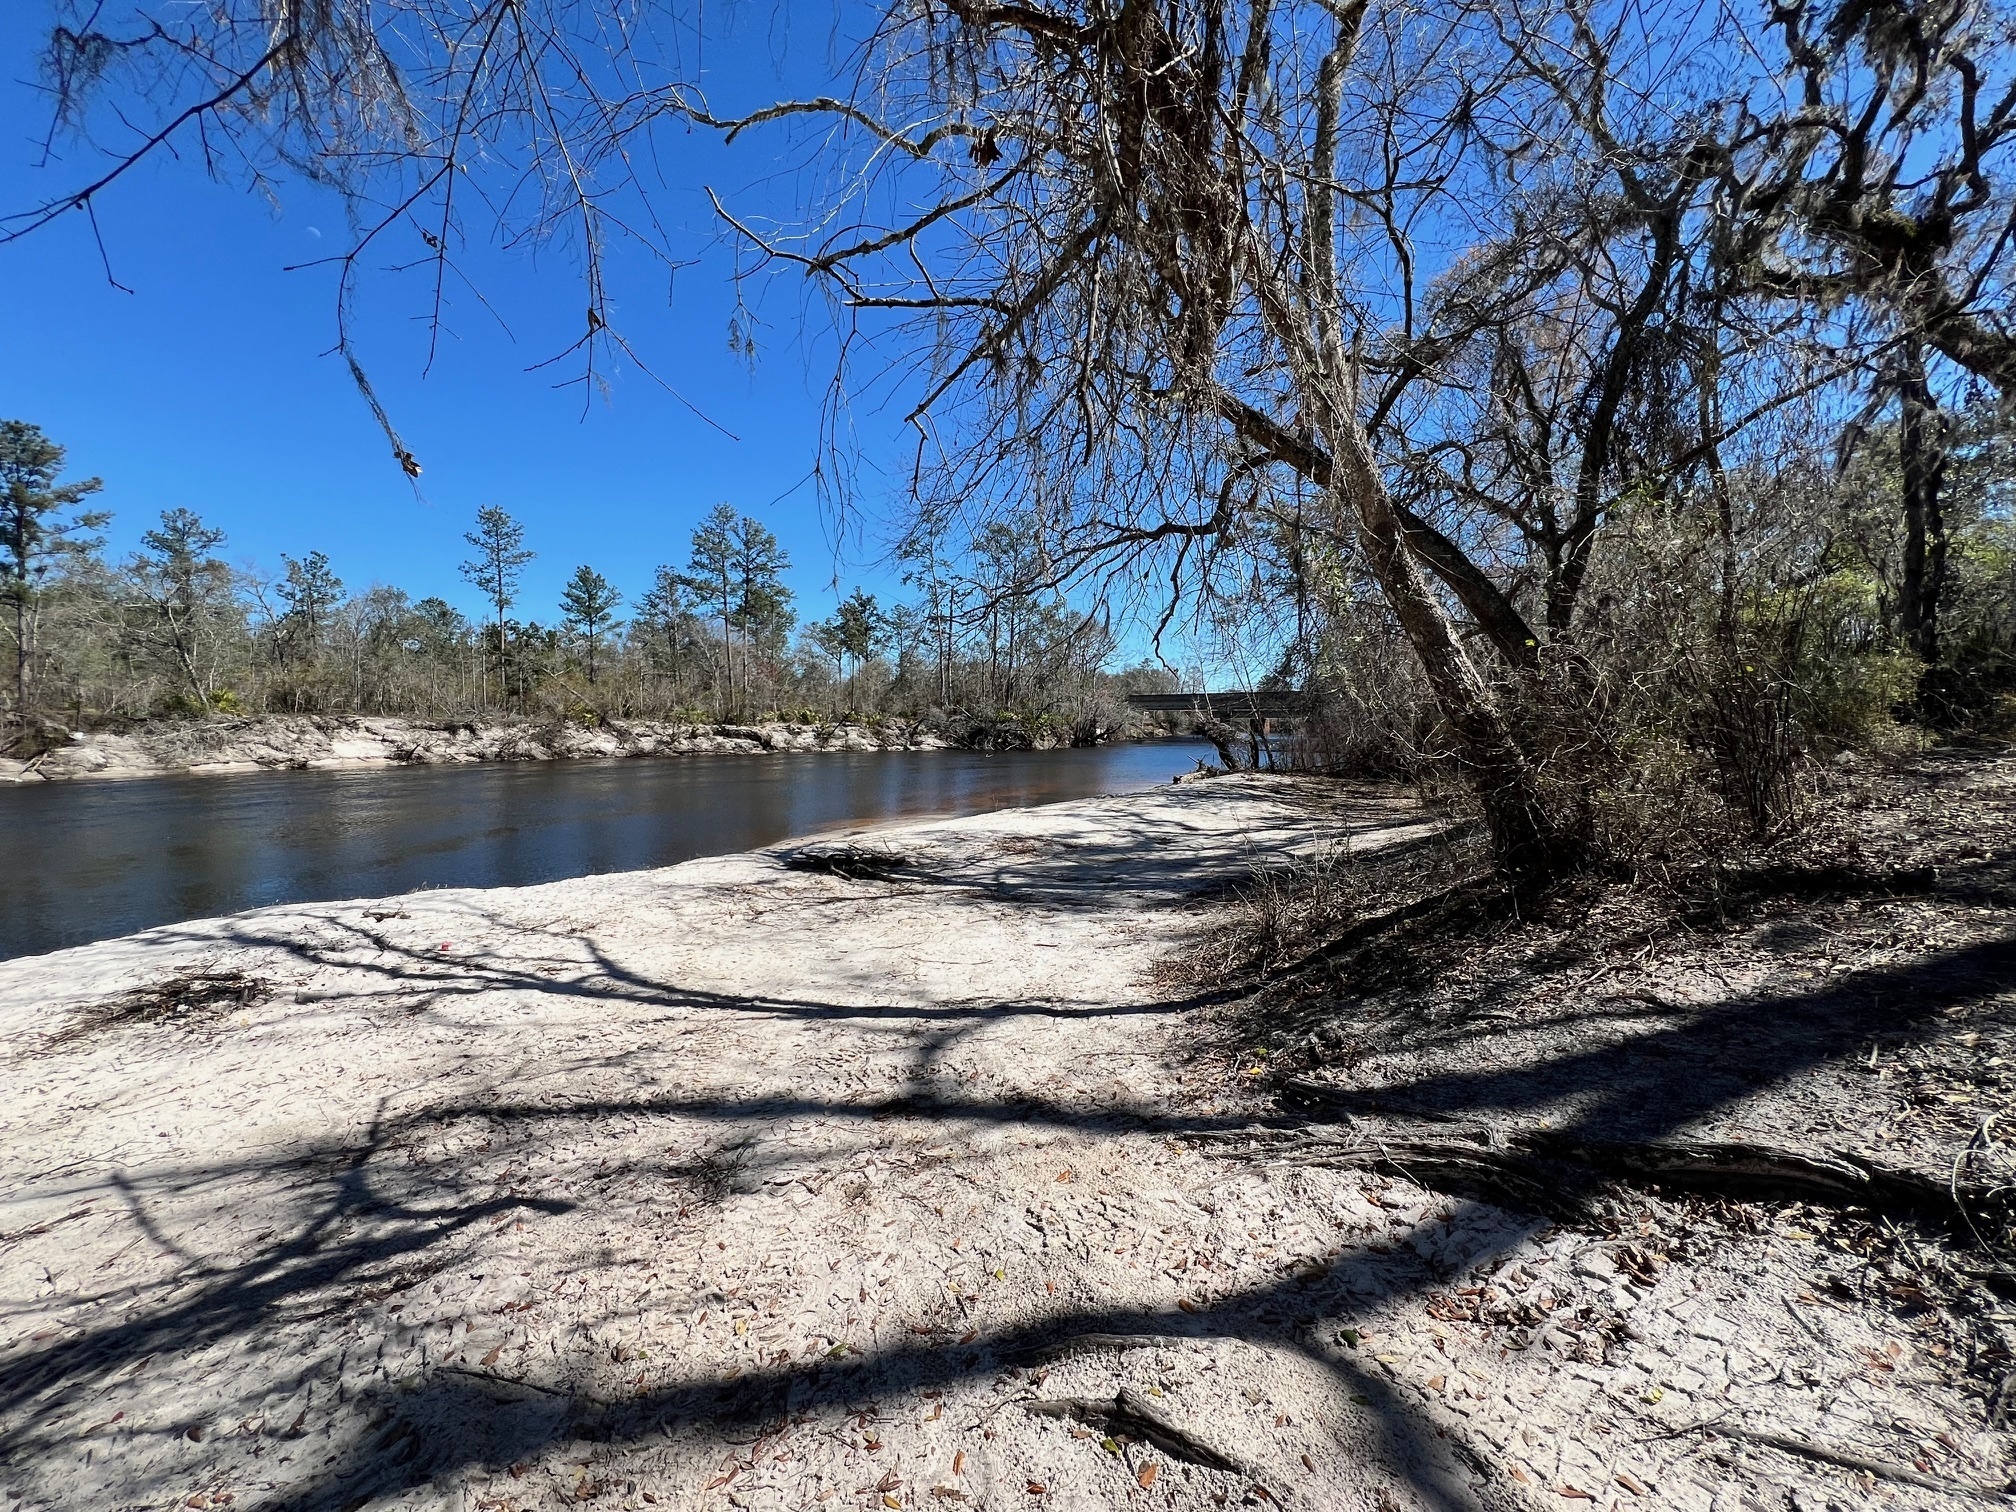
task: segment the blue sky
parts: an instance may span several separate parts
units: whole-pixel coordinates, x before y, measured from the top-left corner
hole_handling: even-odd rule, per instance
[[[228,556],[277,569],[281,554],[323,549],[352,589],[380,581],[474,606],[456,571],[476,508],[494,502],[520,518],[538,558],[528,569],[520,614],[549,619],[563,577],[587,561],[635,598],[658,562],[683,563],[692,524],[721,500],[762,518],[790,550],[801,613],[817,618],[857,582],[886,597],[897,591],[873,541],[835,543],[810,486],[782,500],[815,461],[819,392],[831,369],[787,288],[773,287],[754,371],[727,348],[733,296],[702,183],[744,196],[773,163],[750,137],[731,150],[700,136],[676,140],[657,209],[700,262],[672,280],[639,254],[618,252],[613,268],[621,328],[654,370],[741,439],[727,439],[639,373],[619,371],[607,400],[553,384],[572,369],[526,371],[572,341],[584,301],[565,253],[531,256],[478,247],[467,261],[511,334],[466,294],[450,310],[451,335],[426,374],[420,290],[384,274],[365,283],[355,333],[375,386],[425,470],[416,498],[331,347],[334,336],[333,279],[327,271],[284,271],[343,246],[344,215],[328,193],[282,182],[276,202],[235,182],[212,182],[193,161],[163,158],[138,170],[100,202],[99,220],[120,290],[108,282],[87,222],[74,215],[0,251],[0,417],[31,420],[69,448],[73,473],[103,477],[114,552],[129,551],[163,508],[186,506],[229,533]],[[47,105],[31,86],[49,15],[43,0],[0,7],[0,214],[58,195],[101,161],[80,149],[38,168]],[[777,44],[765,14],[728,12],[728,29],[707,39],[710,89],[726,108],[762,102],[810,81],[773,62]],[[866,457],[898,456],[895,414],[855,414]],[[823,62],[828,12],[804,52]],[[882,491],[872,471],[862,481],[871,505]]]

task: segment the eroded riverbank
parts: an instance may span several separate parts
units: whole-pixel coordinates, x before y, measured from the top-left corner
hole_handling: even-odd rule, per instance
[[[951,742],[915,721],[816,724],[772,721],[744,724],[641,720],[583,724],[567,721],[455,722],[372,717],[271,716],[151,722],[129,732],[85,731],[29,760],[0,759],[0,783],[229,774],[278,770],[361,770],[397,766],[509,761],[589,760],[664,755],[831,751],[940,750]]]

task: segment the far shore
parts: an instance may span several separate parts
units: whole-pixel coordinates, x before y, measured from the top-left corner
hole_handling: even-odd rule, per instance
[[[1066,742],[1011,731],[997,743],[967,745],[916,721],[814,723],[786,721],[700,723],[680,720],[611,720],[595,726],[565,721],[483,721],[360,716],[282,716],[150,722],[127,732],[85,731],[29,760],[0,759],[0,785],[182,775],[220,775],[279,770],[342,770],[505,761],[550,761],[700,754],[741,754],[1062,747]]]

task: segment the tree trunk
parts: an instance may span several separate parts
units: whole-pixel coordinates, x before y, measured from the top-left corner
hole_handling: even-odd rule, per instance
[[[174,636],[174,647],[178,661],[187,679],[200,710],[207,714],[210,710],[211,704],[204,682],[193,660],[193,649],[185,644],[179,629]]]
[[[28,686],[29,655],[27,621],[27,601],[28,589],[25,579],[17,579],[14,585],[14,612],[16,644],[15,671],[15,700],[14,713],[17,720],[26,721],[28,710],[27,692]]]
[[[1904,514],[1906,531],[1899,608],[1901,633],[1912,650],[1929,665],[1939,657],[1939,610],[1946,569],[1947,539],[1940,499],[1946,465],[1946,421],[1926,382],[1923,347],[1914,339],[1906,343],[1898,382],[1902,408],[1899,440]]]
[[[1400,512],[1387,491],[1358,409],[1358,369],[1343,340],[1341,295],[1335,252],[1335,167],[1344,70],[1356,46],[1364,8],[1356,7],[1338,16],[1335,46],[1319,66],[1316,117],[1306,215],[1307,324],[1288,316],[1296,301],[1281,287],[1261,291],[1264,305],[1274,314],[1308,412],[1325,438],[1332,462],[1331,497],[1354,521],[1367,565],[1407,638],[1461,754],[1485,819],[1498,869],[1523,882],[1543,881],[1560,871],[1565,851],[1545,814],[1531,770],[1488,686],[1466,654],[1408,544]]]
[[[1543,880],[1558,871],[1564,859],[1562,844],[1543,812],[1530,769],[1490,691],[1465,652],[1406,544],[1399,515],[1388,495],[1367,441],[1355,418],[1331,412],[1326,428],[1338,482],[1333,491],[1340,506],[1352,512],[1365,558],[1427,678],[1440,713],[1458,742],[1470,782],[1479,798],[1499,869],[1516,878]]]

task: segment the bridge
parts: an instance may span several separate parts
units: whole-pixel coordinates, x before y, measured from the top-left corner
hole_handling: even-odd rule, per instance
[[[1242,724],[1254,719],[1289,719],[1306,712],[1309,700],[1305,694],[1290,690],[1267,691],[1233,690],[1166,694],[1129,694],[1126,699],[1129,706],[1142,712],[1188,714],[1200,719],[1211,717],[1231,723]]]

